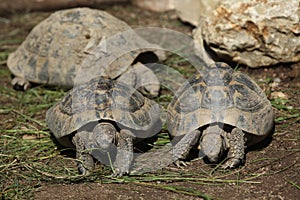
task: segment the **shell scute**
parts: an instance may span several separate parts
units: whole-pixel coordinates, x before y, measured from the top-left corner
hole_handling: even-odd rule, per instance
[[[84,127],[88,124],[97,123],[101,120],[115,122],[112,124],[118,124],[120,129],[125,127],[137,134],[137,137],[142,134],[152,133],[151,129],[158,128],[155,126],[160,125],[160,120],[159,116],[160,110],[158,104],[151,100],[146,98],[133,88],[113,80],[101,77],[99,78],[95,78],[86,83],[74,88],[70,90],[62,100],[47,111],[46,118],[47,123],[50,129],[54,134],[56,138],[69,147],[70,141],[67,136]]]
[[[226,63],[216,63],[206,67],[204,72],[194,76],[179,88],[175,97],[168,106],[167,125],[171,135],[176,136],[182,135],[209,124],[214,123],[221,123],[240,128],[248,133],[255,135],[264,136],[268,134],[272,130],[274,122],[274,114],[271,104],[259,86],[248,76],[238,72],[234,72]]]

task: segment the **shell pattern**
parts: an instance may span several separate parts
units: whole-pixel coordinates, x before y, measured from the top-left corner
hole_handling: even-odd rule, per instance
[[[75,8],[55,12],[47,18],[34,27],[27,37],[17,50],[10,55],[7,62],[8,67],[15,76],[24,78],[30,82],[41,84],[56,85],[71,88],[77,75],[83,76],[81,74],[91,67],[92,75],[106,75],[110,78],[114,79],[123,73],[134,61],[140,53],[147,52],[153,52],[145,47],[154,47],[135,33],[126,23],[103,11],[87,8]],[[91,76],[88,73],[83,79],[88,81]],[[156,58],[161,58],[165,55],[161,52]]]
[[[187,133],[206,125],[213,123],[222,123],[237,127],[251,134],[259,136],[267,135],[271,130],[273,126],[274,117],[271,104],[260,87],[248,76],[238,72],[234,72],[226,63],[216,63],[209,66],[204,73],[196,75],[187,81],[177,92],[172,102],[169,104],[167,118],[168,128],[172,136],[179,136]]]
[[[50,129],[54,135],[63,145],[67,146],[71,145],[69,137],[66,137],[89,124],[97,123],[102,120],[109,121],[118,125],[117,130],[124,128],[131,129],[137,138],[145,138],[149,137],[149,133],[152,136],[157,133],[154,129],[160,128],[160,121],[159,117],[160,109],[156,102],[147,98],[134,89],[126,85],[110,79],[100,78],[95,78],[86,83],[81,85],[70,90],[63,99],[48,110],[46,116],[46,121]]]

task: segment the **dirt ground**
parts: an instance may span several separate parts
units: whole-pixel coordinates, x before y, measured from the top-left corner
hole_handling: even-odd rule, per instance
[[[240,70],[252,77],[264,90],[272,101],[276,115],[276,122],[274,134],[269,143],[262,148],[251,149],[247,154],[246,164],[238,169],[230,170],[223,170],[212,167],[200,160],[192,161],[188,166],[181,169],[171,167],[157,173],[157,177],[162,177],[166,174],[172,174],[166,179],[146,181],[147,175],[134,178],[141,181],[126,182],[126,181],[106,183],[99,179],[81,179],[77,181],[58,181],[54,178],[42,179],[32,178],[33,187],[23,196],[18,194],[18,198],[47,199],[168,199],[272,199],[300,199],[300,94],[300,63],[294,64],[284,64],[266,68],[252,69],[241,67]],[[47,17],[51,12],[43,12],[17,12],[0,17],[0,53],[1,62],[0,68],[2,73],[0,81],[1,94],[0,105],[0,135],[4,135],[6,127],[14,127],[14,114],[3,112],[8,107],[23,110],[20,103],[22,96],[21,92],[12,90],[10,84],[11,78],[6,64],[7,52],[11,52],[21,43],[32,28],[39,22]],[[164,27],[179,31],[191,35],[192,27],[177,20],[173,12],[159,14],[141,10],[130,5],[114,5],[100,8],[123,20],[133,27],[143,27],[147,26]],[[32,115],[35,120],[42,120],[48,107],[44,107],[39,113]],[[7,198],[4,189],[10,180],[1,180],[2,200]],[[7,174],[4,162],[4,157],[0,156],[0,173]],[[281,94],[286,95],[287,99],[282,98]],[[1,155],[6,153],[3,147]],[[10,179],[9,175],[4,178]],[[15,184],[15,188],[20,187]]]

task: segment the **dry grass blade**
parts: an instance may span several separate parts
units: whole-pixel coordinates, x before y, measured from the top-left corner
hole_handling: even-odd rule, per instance
[[[299,185],[294,182],[287,179],[285,179],[287,182],[297,189],[300,190],[300,185]]]

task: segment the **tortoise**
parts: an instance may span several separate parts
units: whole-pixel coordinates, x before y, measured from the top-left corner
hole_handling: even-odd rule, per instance
[[[105,162],[104,156],[108,153],[112,155],[116,154],[113,164],[114,170],[113,176],[121,176],[128,173],[133,160],[133,142],[138,142],[143,139],[153,136],[161,129],[161,122],[159,117],[160,109],[158,104],[154,101],[144,96],[137,90],[127,85],[114,80],[101,77],[97,77],[92,79],[88,82],[72,88],[61,101],[52,106],[46,113],[46,122],[50,130],[60,144],[66,147],[76,147],[76,156],[78,160],[78,169],[81,174],[85,175],[89,174],[94,165],[94,158],[101,162]]]
[[[28,90],[32,84],[40,84],[58,86],[68,88],[72,88],[76,77],[91,68],[92,76],[89,74],[83,77],[84,82],[96,76],[105,76],[112,79],[116,79],[122,75],[127,76],[126,72],[131,68],[144,71],[146,67],[140,64],[131,66],[139,61],[143,63],[150,62],[155,62],[161,59],[165,59],[165,55],[161,50],[157,50],[157,46],[149,43],[138,35],[126,23],[104,11],[82,7],[57,11],[34,27],[22,44],[18,47],[16,51],[10,54],[7,61],[7,65],[14,76],[12,83],[15,89]],[[151,95],[157,96],[158,79],[146,75],[134,78],[143,80],[138,82],[149,82],[147,91]],[[128,75],[135,76],[134,69]]]
[[[245,159],[245,148],[251,146],[260,142],[270,135],[274,126],[274,116],[271,104],[262,90],[250,77],[240,72],[234,71],[227,63],[218,62],[209,65],[202,75],[199,73],[188,80],[176,93],[174,98],[167,108],[167,126],[171,136],[174,137],[174,141],[179,140],[182,136],[186,142],[182,142],[179,146],[173,150],[175,160],[187,158],[190,150],[197,143],[201,154],[205,156],[210,163],[219,163],[223,158],[227,158],[222,165],[223,168],[234,168],[244,163]]]
[[[189,157],[193,147],[198,147],[199,151],[199,156],[204,158],[211,163],[218,163],[221,161],[226,161],[222,165],[223,169],[234,168],[244,163],[245,159],[245,149],[262,141],[271,134],[274,126],[274,116],[271,104],[262,90],[250,77],[240,72],[236,72],[229,66],[226,63],[218,62],[208,66],[204,72],[194,75],[177,90],[173,99],[167,107],[167,115],[166,119],[168,130],[172,140],[173,145],[167,145],[157,150],[151,152],[147,152],[137,157],[130,173],[137,173],[154,171],[166,167],[172,163],[178,165],[185,164],[184,160]],[[155,158],[154,161],[148,159]]]

